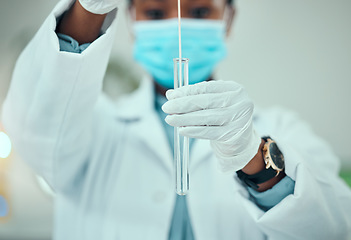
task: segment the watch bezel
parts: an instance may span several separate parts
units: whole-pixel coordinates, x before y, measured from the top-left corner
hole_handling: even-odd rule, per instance
[[[263,152],[264,160],[266,165],[266,169],[269,169],[267,168],[272,167],[276,172],[277,170],[277,175],[282,171],[285,169],[285,163],[283,154],[282,154],[277,145],[275,141],[270,138],[265,138],[266,142],[263,148]],[[271,147],[274,146],[275,146],[276,149],[274,150],[278,152],[278,155],[272,155],[274,156],[278,156],[281,158],[278,160],[282,161],[283,165],[280,167],[276,166],[278,165],[277,162],[278,159],[274,157],[272,159]]]
[[[281,160],[284,164],[284,157],[282,153],[279,149],[275,141],[273,140],[269,137],[262,137],[262,138],[265,142],[265,143],[262,149],[262,153],[264,162],[266,165],[265,169],[264,169],[259,172],[255,174],[249,175],[245,173],[241,170],[239,170],[236,172],[239,179],[243,182],[248,186],[254,189],[258,189],[260,187],[257,185],[265,182],[273,178],[278,176],[281,172],[283,172],[285,168],[285,163],[283,168],[279,168],[271,157],[271,153],[269,147],[270,146],[274,143],[275,147],[279,154],[277,155],[281,156]]]

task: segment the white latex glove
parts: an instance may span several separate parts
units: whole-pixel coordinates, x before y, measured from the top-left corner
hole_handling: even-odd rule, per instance
[[[121,1],[122,0],[79,0],[80,4],[84,7],[83,8],[92,13],[97,14],[105,14],[111,11],[116,8]]]
[[[242,86],[232,81],[209,81],[187,86],[174,90],[168,90],[165,95],[169,101],[162,106],[162,110],[169,115],[165,119],[168,124],[175,127],[180,127],[179,132],[181,135],[193,138],[209,139],[215,154],[219,161],[220,169],[224,172],[231,171],[233,172],[243,168],[257,153],[262,139],[255,133],[252,124],[252,116],[254,107],[253,103]]]

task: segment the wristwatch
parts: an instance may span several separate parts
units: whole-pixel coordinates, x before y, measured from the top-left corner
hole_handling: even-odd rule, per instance
[[[261,139],[266,140],[262,150],[263,155],[263,159],[266,165],[265,169],[255,174],[249,175],[240,170],[236,172],[239,179],[247,185],[252,188],[257,189],[260,187],[257,185],[263,183],[277,176],[284,170],[285,166],[284,157],[277,145],[276,142],[269,137],[264,137]]]

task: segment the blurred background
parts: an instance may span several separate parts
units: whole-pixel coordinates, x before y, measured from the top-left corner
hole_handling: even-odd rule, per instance
[[[351,27],[351,0],[312,0],[308,1],[298,0],[292,1],[270,0],[237,0],[237,17],[228,41],[229,56],[217,69],[218,78],[237,81],[246,87],[251,97],[260,106],[282,105],[299,113],[301,117],[309,122],[316,133],[328,141],[342,161],[342,177],[351,184],[351,147],[351,120]],[[30,170],[23,161],[16,156],[16,149],[11,149],[11,143],[4,133],[0,121],[0,240],[51,239],[54,196],[43,180]],[[0,0],[0,107],[6,95],[16,58],[38,29],[58,0]],[[104,83],[104,91],[115,98],[136,88],[143,72],[132,59],[132,37],[128,29],[128,23],[124,8],[119,11],[118,26],[119,30]]]

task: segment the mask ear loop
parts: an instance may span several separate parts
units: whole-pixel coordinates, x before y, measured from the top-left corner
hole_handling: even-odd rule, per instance
[[[226,36],[228,37],[230,33],[233,20],[234,16],[234,11],[235,11],[233,7],[231,6],[226,5],[224,11],[223,16],[223,20],[225,24],[225,26]]]

